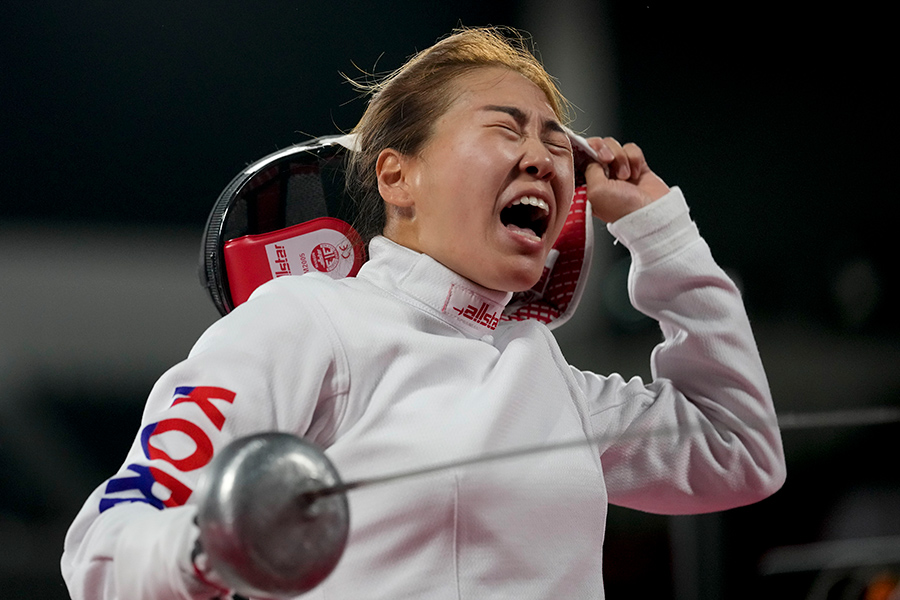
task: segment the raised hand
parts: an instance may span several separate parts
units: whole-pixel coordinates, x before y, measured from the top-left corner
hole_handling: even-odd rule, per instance
[[[647,205],[668,193],[669,189],[665,182],[650,169],[641,149],[635,143],[627,143],[623,146],[615,139],[611,137],[604,138],[594,137],[587,140],[590,145],[597,153],[600,162],[587,165],[585,170],[588,198],[591,203],[594,215],[605,222],[610,223]]]

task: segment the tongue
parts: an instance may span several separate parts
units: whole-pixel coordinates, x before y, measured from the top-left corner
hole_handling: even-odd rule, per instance
[[[540,240],[540,238],[532,229],[528,228],[521,228],[514,224],[507,224],[506,227],[511,231],[516,234],[521,235],[530,239]]]

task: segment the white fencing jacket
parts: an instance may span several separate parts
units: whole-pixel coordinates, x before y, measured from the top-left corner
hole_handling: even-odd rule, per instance
[[[74,599],[210,598],[210,592],[192,579],[189,552],[196,534],[191,492],[214,452],[236,437],[274,429],[299,434],[323,446],[346,481],[521,447],[592,438],[593,444],[501,462],[465,467],[349,493],[352,533],[345,553],[332,575],[304,599],[603,599],[601,565],[607,503],[671,515],[719,510],[754,502],[778,490],[785,476],[782,448],[766,378],[738,290],[715,263],[676,187],[667,196],[609,226],[611,233],[631,250],[633,262],[629,285],[634,306],[660,323],[665,340],[652,352],[652,382],[582,371],[568,365],[547,327],[534,321],[497,322],[509,294],[481,288],[429,258],[379,237],[372,241],[369,260],[356,278],[334,281],[323,276],[281,277],[259,288],[250,300],[210,327],[183,362],[168,371],[151,391],[140,432],[120,471],[94,491],[68,532],[61,566]]]

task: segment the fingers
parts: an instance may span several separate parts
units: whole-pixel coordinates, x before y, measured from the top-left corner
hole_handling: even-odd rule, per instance
[[[604,221],[610,223],[664,196],[670,190],[664,181],[651,171],[640,147],[633,143],[622,145],[613,137],[605,138],[588,138],[588,142],[597,154],[599,162],[587,166],[584,171],[588,188],[587,193],[595,215]]]
[[[603,164],[607,166],[609,178],[625,181],[637,181],[648,168],[646,160],[641,149],[635,143],[628,143],[623,146],[613,137],[605,138],[589,138],[588,143],[594,148]]]

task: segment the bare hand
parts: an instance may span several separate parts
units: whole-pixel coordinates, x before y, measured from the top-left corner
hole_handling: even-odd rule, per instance
[[[599,154],[600,162],[588,165],[585,171],[588,199],[591,203],[594,215],[605,222],[610,223],[647,205],[668,193],[669,189],[663,180],[651,171],[641,150],[635,143],[628,143],[623,146],[612,137],[602,138],[595,137],[586,140]]]

